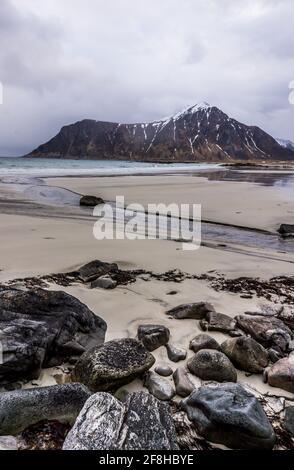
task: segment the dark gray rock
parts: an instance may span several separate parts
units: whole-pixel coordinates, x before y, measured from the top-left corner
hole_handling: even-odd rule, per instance
[[[268,366],[269,359],[268,354],[265,348],[250,337],[243,336],[238,338],[230,339],[221,344],[221,349],[223,353],[227,356],[236,367],[247,372],[252,373],[262,373],[264,369]]]
[[[117,271],[119,267],[115,264],[103,262],[99,260],[94,260],[81,267],[78,271],[79,278],[85,283],[93,281],[97,279],[102,276],[104,276],[108,274],[113,271]]]
[[[87,399],[91,396],[91,392],[83,385],[76,383],[68,383],[70,384],[58,385],[49,387],[21,390],[0,393],[0,435],[17,435],[28,427],[43,420],[57,420],[73,424]]]
[[[294,329],[294,307],[284,306],[281,312],[279,313],[278,318],[282,321],[293,331]]]
[[[110,277],[112,276],[107,275],[105,276],[100,277],[91,283],[91,288],[99,288],[107,290],[112,290],[116,288],[117,286],[117,282]]]
[[[86,196],[82,196],[80,200],[80,206],[91,207],[95,207],[98,205],[104,204],[104,200],[102,198],[90,195],[84,195]]]
[[[170,376],[174,373],[173,372],[172,368],[168,365],[159,365],[154,369],[157,374],[161,376],[166,377]]]
[[[184,304],[176,307],[166,312],[166,314],[173,318],[178,319],[201,319],[205,317],[208,312],[215,311],[213,306],[206,302],[197,302],[199,303]]]
[[[278,351],[286,351],[292,336],[291,330],[279,318],[273,317],[268,317],[257,315],[255,316],[241,315],[236,317],[237,325],[244,331],[251,336],[258,342],[267,348],[273,348]]]
[[[152,355],[141,342],[131,338],[114,340],[104,344],[85,353],[78,361],[73,372],[73,376],[76,381],[83,383],[89,387],[93,391],[112,391],[142,375],[151,368],[155,361]]]
[[[22,451],[35,450],[47,451],[56,450],[62,450],[62,448],[65,438],[72,426],[71,424],[67,423],[62,423],[56,420],[52,420],[48,421],[44,420],[30,426],[23,431],[19,437],[18,442],[18,450]]]
[[[222,352],[214,350],[201,350],[193,356],[188,362],[187,365],[190,372],[203,380],[211,381],[226,382],[237,382],[237,374],[235,368],[231,362]]]
[[[90,311],[88,307],[72,296],[63,292],[48,291],[40,289],[25,291],[3,287],[0,291],[0,323],[1,341],[3,352],[3,364],[0,364],[0,383],[10,383],[25,379],[37,379],[42,368],[60,365],[65,362],[74,360],[88,349],[92,347],[103,343],[107,326],[102,319]]]
[[[174,372],[173,377],[174,381],[177,395],[181,396],[182,397],[186,397],[190,395],[195,388],[194,384],[192,382],[189,378],[187,369],[184,367],[180,367]]]
[[[280,388],[289,392],[294,393],[294,357],[286,357],[278,361],[271,367],[267,371],[267,378],[270,386]]]
[[[288,224],[281,224],[279,229],[278,231],[282,236],[286,237],[290,236],[294,236],[294,225]]]
[[[145,386],[150,393],[158,399],[164,401],[170,401],[175,395],[175,391],[173,387],[170,382],[166,379],[160,377],[154,373],[152,372],[147,374],[145,381]]]
[[[215,312],[208,312],[205,317],[205,319],[200,320],[200,326],[203,331],[215,331],[225,333],[230,333],[235,330],[236,322],[235,320],[227,315],[221,313]]]
[[[285,409],[285,411],[284,424],[283,424],[285,429],[294,437],[294,406],[290,406]]]
[[[172,450],[178,449],[174,426],[168,405],[156,399],[147,393],[140,392],[129,395],[125,403],[121,403],[108,393],[98,393],[94,395],[87,401],[74,426],[66,438],[63,448],[65,450]]]
[[[206,334],[200,334],[191,340],[189,347],[190,350],[194,351],[194,353],[196,353],[202,349],[210,349],[219,350],[220,348],[219,344],[218,343],[215,339],[210,336]]]
[[[182,361],[186,359],[187,355],[187,351],[183,349],[181,349],[169,344],[167,344],[166,347],[167,353],[169,360],[176,363]]]
[[[169,329],[164,326],[160,325],[140,325],[138,328],[138,338],[144,345],[149,351],[153,351],[164,345],[168,343],[170,337],[170,333]]]
[[[259,401],[239,384],[227,383],[214,386],[205,386],[195,391],[186,399],[181,404],[186,411],[189,418],[194,424],[198,432],[206,439],[213,442],[222,444],[230,448],[237,449],[272,449],[275,443],[275,435],[272,427]]]

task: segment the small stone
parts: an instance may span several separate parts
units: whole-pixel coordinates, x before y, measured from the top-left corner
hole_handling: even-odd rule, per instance
[[[164,401],[170,401],[175,395],[176,394],[174,389],[169,381],[158,376],[154,373],[153,372],[149,372],[147,376],[145,381],[145,385],[149,392],[158,399]]]
[[[104,276],[100,277],[91,283],[91,288],[101,288],[107,290],[111,290],[116,288],[117,286],[117,282],[112,279],[109,275]]]
[[[221,313],[215,312],[208,312],[205,318],[200,321],[200,326],[203,331],[215,331],[225,333],[229,333],[235,329],[236,323],[235,319],[232,318],[227,315]]]
[[[180,367],[174,372],[173,377],[176,388],[176,394],[182,397],[186,397],[190,395],[195,388],[195,386],[189,378],[188,374],[188,370],[184,367]]]
[[[174,373],[173,372],[172,368],[168,365],[159,365],[154,369],[157,374],[161,376],[166,377],[170,376]]]
[[[294,393],[294,357],[287,357],[282,359],[281,359],[274,364],[267,372],[268,381],[269,385],[275,387],[280,388],[289,392]]]
[[[170,333],[169,329],[164,326],[160,325],[140,325],[138,328],[138,338],[144,345],[149,351],[153,351],[164,345],[168,343],[170,337]]]
[[[206,334],[200,334],[193,338],[190,343],[189,348],[190,349],[196,353],[202,349],[212,349],[219,350],[220,347],[218,343],[215,339],[210,336]]]
[[[79,278],[85,283],[87,283],[93,281],[98,278],[106,275],[113,271],[117,271],[119,269],[118,268],[117,264],[112,263],[106,263],[99,260],[94,260],[81,267],[78,271]]]
[[[80,206],[91,207],[95,207],[98,205],[104,204],[105,203],[103,199],[99,197],[88,195],[84,195],[86,196],[82,196],[80,200]]]
[[[166,347],[169,360],[176,363],[182,361],[186,359],[187,355],[187,351],[183,349],[177,348],[175,346],[168,344],[167,343]]]

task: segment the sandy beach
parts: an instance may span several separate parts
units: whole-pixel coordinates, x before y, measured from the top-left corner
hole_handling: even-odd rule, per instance
[[[293,276],[294,253],[288,252],[278,253],[268,247],[264,249],[242,246],[237,242],[224,246],[214,243],[207,244],[192,252],[183,251],[180,244],[171,240],[96,240],[93,235],[93,218],[90,211],[81,209],[76,205],[55,204],[44,197],[37,201],[2,185],[0,247],[0,279],[2,283],[9,281],[54,273],[70,272],[95,259],[116,263],[124,270],[143,270],[158,273],[176,270],[193,275],[203,275],[211,273],[233,279],[244,276],[266,280],[276,276]],[[79,195],[90,194],[102,197],[107,201],[114,201],[117,195],[124,195],[126,202],[138,202],[142,204],[164,202],[192,203],[200,201],[203,206],[203,218],[221,223],[242,225],[274,232],[281,222],[291,222],[294,212],[294,203],[282,189],[241,182],[212,182],[203,177],[162,175],[156,176],[49,178],[46,182],[50,187],[64,188]],[[116,290],[93,289],[77,284],[62,289],[78,298],[108,323],[106,340],[136,336],[137,329],[140,324],[162,324],[170,329],[172,342],[179,347],[187,349],[191,339],[202,331],[195,320],[171,320],[164,312],[180,304],[204,301],[212,303],[216,310],[233,317],[248,311],[257,312],[263,305],[271,303],[254,295],[249,298],[242,298],[239,293],[218,292],[205,280],[187,279],[180,283],[163,281],[139,277],[135,283],[127,286],[119,286]],[[248,377],[239,370],[239,381],[253,387],[260,392],[289,397],[290,393],[280,389],[274,389],[263,383],[262,376],[252,375]],[[159,363],[168,363],[175,369],[175,365],[168,360],[165,348],[161,347],[154,354]],[[55,384],[52,371],[42,373],[39,384]],[[227,338],[223,333],[211,332],[212,336],[220,342]],[[143,387],[137,381],[127,386],[130,390]],[[47,287],[54,290],[60,287],[52,284]],[[173,290],[175,295],[168,295]]]

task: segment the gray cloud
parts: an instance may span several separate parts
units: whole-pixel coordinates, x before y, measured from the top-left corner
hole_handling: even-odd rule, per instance
[[[208,101],[243,122],[258,125],[275,136],[294,139],[293,123],[294,107],[288,103],[288,83],[294,79],[294,39],[292,28],[294,5],[293,0],[213,0],[129,0],[38,0],[0,0],[0,79],[4,86],[4,103],[0,108],[0,154],[22,154],[32,149],[55,134],[62,125],[86,118],[101,119],[124,122],[145,121],[159,118],[199,101]]]

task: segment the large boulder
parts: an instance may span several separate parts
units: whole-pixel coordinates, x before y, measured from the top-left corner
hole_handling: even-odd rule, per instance
[[[238,327],[251,336],[258,342],[267,348],[273,348],[279,351],[286,351],[292,336],[291,330],[279,318],[273,317],[267,317],[260,315],[250,316],[252,315],[241,315],[236,317]]]
[[[175,390],[172,385],[170,381],[159,376],[153,372],[147,374],[145,381],[145,386],[151,394],[160,400],[165,401],[169,401],[176,395]]]
[[[76,383],[68,383],[70,384],[58,385],[49,387],[21,390],[0,393],[0,435],[17,435],[28,427],[43,420],[57,420],[73,424],[84,405],[86,401],[92,394],[84,385]]]
[[[236,367],[247,372],[252,373],[262,373],[267,366],[269,361],[268,354],[265,348],[250,337],[240,336],[242,337],[229,339],[221,344],[221,349],[223,353],[227,356]]]
[[[215,386],[205,386],[195,391],[186,399],[181,404],[186,411],[189,418],[194,424],[198,432],[206,439],[212,442],[219,443],[234,449],[272,449],[275,443],[275,435],[271,425],[259,401],[239,384],[230,383],[226,383]]]
[[[171,309],[166,312],[167,315],[173,318],[178,319],[197,319],[199,320],[205,317],[208,312],[215,311],[213,306],[206,302],[200,302],[196,303],[184,304]]]
[[[218,343],[215,339],[210,336],[206,334],[199,334],[190,341],[189,349],[196,353],[201,350],[204,349],[210,349],[219,350],[220,348],[219,344]]]
[[[80,206],[91,207],[95,207],[98,205],[104,204],[104,200],[102,198],[91,195],[85,195],[81,197],[80,202]]]
[[[200,322],[200,326],[203,331],[214,331],[231,334],[235,329],[236,325],[236,321],[232,318],[227,315],[220,313],[212,311],[207,313],[205,317]]]
[[[142,375],[153,366],[155,359],[142,343],[135,339],[129,338],[124,339],[114,340],[106,343],[83,354],[75,366],[73,373],[74,380],[86,384],[93,392],[102,391],[112,391]]]
[[[226,382],[237,382],[237,374],[235,369],[233,365],[229,359],[221,352],[216,350],[206,350],[204,349],[195,354],[188,362],[187,365],[190,372],[203,380],[211,381]]]
[[[63,450],[127,450],[178,450],[174,426],[168,405],[156,399],[147,393],[140,392],[138,393],[130,394],[124,403],[120,402],[111,395],[106,393],[98,393],[92,396],[86,403],[73,428],[69,433],[63,446]]]
[[[3,362],[0,366],[0,383],[7,383],[25,379],[37,379],[42,368],[60,365],[69,360],[73,360],[95,345],[103,344],[107,327],[104,320],[94,314],[88,307],[72,296],[61,291],[57,292],[40,289],[24,291],[10,288],[1,288],[0,293],[0,337],[3,353]]]
[[[159,348],[159,347],[167,344],[169,340],[170,336],[170,332],[168,328],[162,325],[140,325],[138,328],[138,338],[144,345],[149,351],[153,351]]]
[[[279,388],[283,389],[289,392],[294,393],[294,356],[292,356],[281,359],[274,364],[266,373],[269,385]]]
[[[114,272],[118,270],[117,264],[113,263],[109,263],[103,262],[99,260],[95,260],[86,264],[79,268],[78,273],[79,278],[85,283],[93,281],[114,271]],[[96,286],[92,284],[92,288]]]

